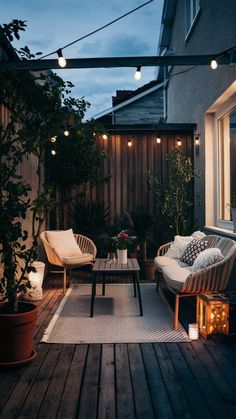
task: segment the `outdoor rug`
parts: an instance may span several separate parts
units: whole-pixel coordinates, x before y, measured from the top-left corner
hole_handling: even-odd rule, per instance
[[[97,286],[97,294],[95,298],[94,309],[94,317],[90,318],[91,285],[80,284],[78,285],[73,285],[69,288],[58,309],[43,336],[42,342],[53,343],[69,343],[73,344],[86,343],[130,343],[153,342],[187,342],[189,339],[187,334],[180,324],[178,332],[173,330],[173,313],[163,295],[156,293],[156,284],[140,284],[143,306],[143,318],[139,314],[139,307],[138,298],[133,298],[133,284],[106,284],[106,296],[101,295],[102,291],[100,283]]]

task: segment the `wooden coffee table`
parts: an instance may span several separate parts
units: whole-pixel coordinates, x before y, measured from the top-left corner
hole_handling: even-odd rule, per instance
[[[96,259],[93,268],[93,275],[92,290],[90,310],[90,317],[93,317],[94,307],[94,301],[96,293],[96,289],[97,277],[98,274],[102,275],[102,295],[105,295],[105,277],[108,275],[112,276],[119,275],[130,275],[132,276],[134,291],[134,297],[136,297],[138,292],[139,307],[140,309],[140,316],[143,316],[142,300],[141,295],[139,279],[139,275],[140,269],[137,259],[128,259],[126,264],[120,264],[116,261],[113,261],[105,259]],[[137,287],[137,293],[135,292]]]

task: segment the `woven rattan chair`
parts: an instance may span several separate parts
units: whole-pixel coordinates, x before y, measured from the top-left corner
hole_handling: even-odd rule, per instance
[[[64,295],[66,291],[67,275],[67,270],[71,271],[70,270],[74,268],[78,268],[82,266],[89,265],[93,264],[97,253],[97,249],[95,245],[92,240],[82,235],[78,234],[74,234],[75,239],[82,253],[81,257],[75,259],[77,260],[73,260],[67,261],[71,258],[60,258],[55,248],[51,246],[48,240],[47,235],[47,230],[41,233],[40,237],[44,246],[48,261],[51,265],[55,266],[59,266],[63,268],[63,289]]]
[[[179,298],[184,297],[195,296],[201,293],[206,293],[221,292],[226,289],[233,266],[236,254],[236,242],[230,239],[214,235],[207,235],[201,240],[206,240],[208,243],[207,247],[216,247],[220,249],[224,258],[220,261],[200,270],[190,274],[181,285],[181,288],[177,289],[172,286],[162,270],[163,269],[157,267],[157,279],[161,286],[165,286],[172,292],[175,294],[175,305],[174,328],[176,331],[178,328],[179,304]],[[157,253],[157,256],[164,256],[172,243],[172,241],[160,247]]]

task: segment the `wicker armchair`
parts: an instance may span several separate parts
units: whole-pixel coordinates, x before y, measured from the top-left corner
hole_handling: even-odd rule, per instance
[[[157,277],[160,282],[160,285],[163,285],[176,295],[175,300],[174,330],[178,330],[179,303],[179,299],[182,297],[195,296],[201,293],[223,292],[227,286],[234,262],[236,254],[236,242],[230,239],[215,235],[207,235],[203,239],[208,242],[207,247],[216,247],[220,249],[224,258],[220,261],[198,271],[189,274],[188,276],[178,289],[173,287],[173,282],[170,283],[169,279],[165,274],[160,267],[157,266]],[[157,253],[157,256],[164,256],[172,242],[160,247]]]
[[[66,291],[67,275],[67,271],[72,269],[91,264],[94,262],[97,252],[96,247],[92,240],[82,235],[78,234],[74,234],[77,243],[82,253],[81,257],[77,258],[77,260],[72,260],[69,262],[64,260],[60,258],[55,248],[51,246],[48,240],[47,235],[47,230],[41,233],[40,237],[44,246],[48,261],[51,265],[63,267],[63,289],[64,295]]]

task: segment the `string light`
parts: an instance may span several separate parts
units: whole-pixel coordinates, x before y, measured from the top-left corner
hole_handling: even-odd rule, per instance
[[[108,136],[105,134],[103,134],[102,137],[105,141],[106,140],[108,139]]]
[[[56,155],[56,151],[53,149],[52,148],[51,153],[53,156]]]
[[[64,134],[65,136],[69,136],[69,132],[66,128],[66,130],[64,130]]]
[[[130,138],[127,143],[128,147],[132,147],[132,140]]]
[[[216,60],[212,60],[210,64],[212,70],[213,69],[214,70],[218,68],[218,64]]]
[[[66,67],[67,63],[65,58],[64,58],[62,53],[62,49],[61,48],[57,50],[58,58],[58,65],[62,68]]]
[[[135,80],[140,80],[141,78],[141,66],[137,66],[136,72],[135,72],[134,76]]]
[[[181,139],[177,139],[177,146],[181,146],[182,142],[181,143]]]
[[[51,137],[50,141],[53,143],[55,143],[56,142],[57,136],[52,136],[54,137]]]
[[[156,138],[156,143],[159,144],[161,143],[161,138],[159,137]]]

